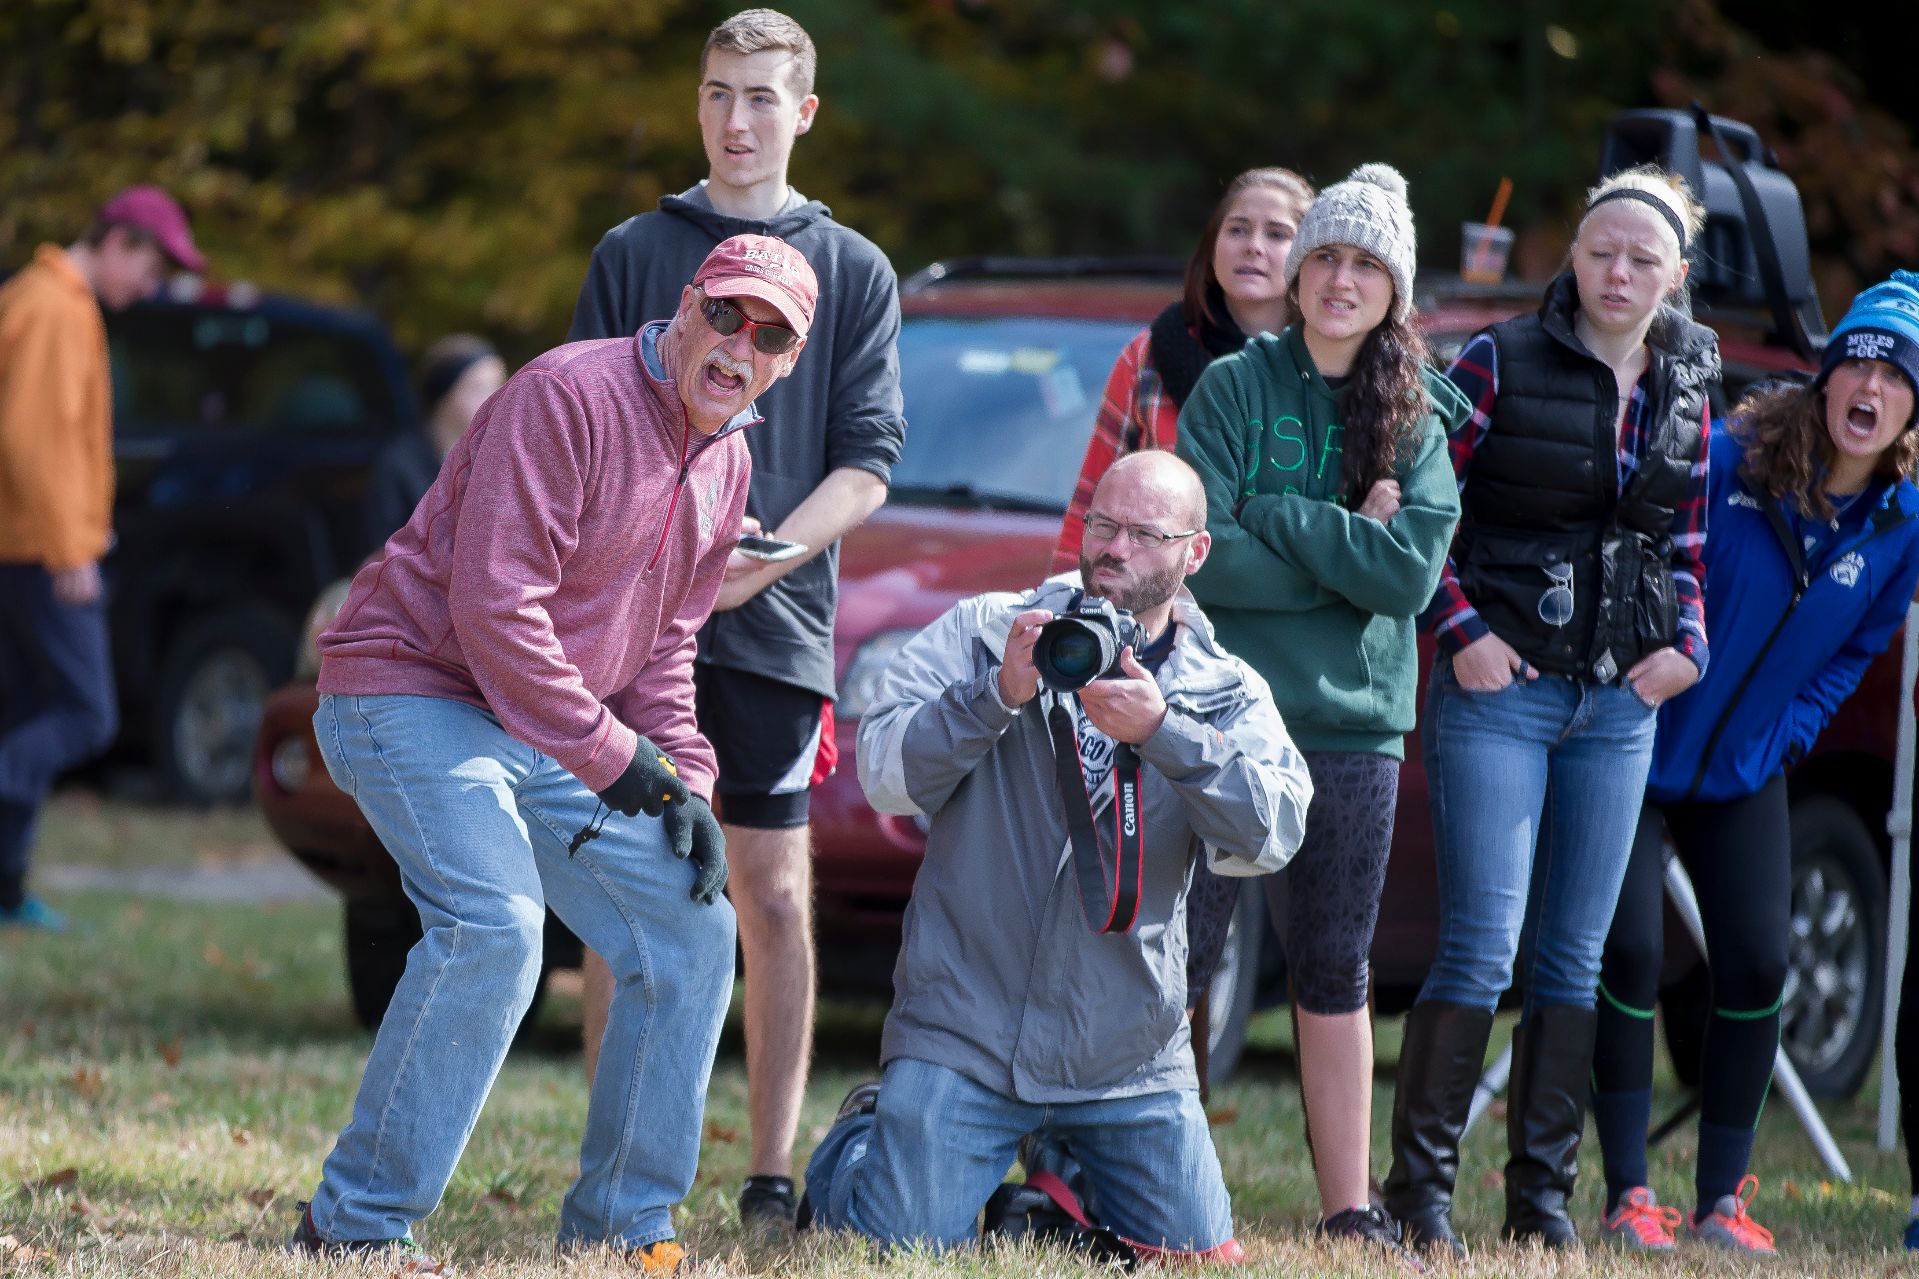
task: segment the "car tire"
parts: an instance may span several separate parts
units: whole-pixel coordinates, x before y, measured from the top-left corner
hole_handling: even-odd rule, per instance
[[[344,944],[349,993],[357,1022],[365,1029],[374,1030],[380,1025],[406,965],[408,953],[423,935],[417,908],[405,896],[349,898],[344,905]],[[533,998],[516,1034],[515,1044],[526,1041],[539,1016],[547,988],[547,975],[555,965],[550,955],[544,960]]]
[[[1266,904],[1261,879],[1243,880],[1208,993],[1210,1006],[1207,1083],[1216,1087],[1231,1078],[1244,1049],[1258,987],[1261,944],[1265,932]]]
[[[1781,1039],[1809,1094],[1823,1098],[1850,1098],[1862,1085],[1877,1051],[1881,1030],[1885,975],[1887,887],[1878,844],[1857,810],[1836,796],[1813,795],[1792,804],[1792,902],[1788,970],[1781,1012]]]
[[[152,711],[151,734],[154,757],[168,796],[197,804],[243,803],[250,793],[255,739],[267,695],[290,677],[295,659],[296,623],[267,607],[247,606],[222,611],[188,625],[175,638],[161,664]]]

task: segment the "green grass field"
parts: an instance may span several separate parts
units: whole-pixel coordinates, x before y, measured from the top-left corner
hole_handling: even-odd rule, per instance
[[[0,932],[0,1274],[214,1276],[386,1273],[386,1267],[305,1262],[278,1251],[348,1109],[370,1039],[353,1025],[343,989],[337,906],[322,898],[253,905],[189,901],[97,889],[53,894],[77,926],[60,938]],[[577,1057],[563,1049],[577,1035],[578,1003],[564,994],[549,1001],[533,1047],[510,1058],[442,1207],[419,1231],[421,1242],[471,1276],[632,1274],[610,1255],[556,1261],[551,1244],[560,1198],[571,1178],[585,1094]],[[1677,1257],[1645,1261],[1598,1248],[1578,1260],[1483,1245],[1458,1273],[1476,1275],[1743,1273],[1885,1277],[1908,1269],[1896,1240],[1907,1204],[1903,1160],[1872,1150],[1873,1096],[1825,1108],[1860,1180],[1853,1186],[1830,1186],[1782,1103],[1767,1109],[1756,1164],[1765,1184],[1754,1214],[1778,1233],[1782,1259],[1757,1266],[1684,1248]],[[1316,1210],[1282,1015],[1263,1017],[1240,1079],[1213,1095],[1214,1128],[1255,1274],[1392,1274],[1371,1255],[1314,1245],[1306,1234]],[[1084,1275],[1090,1269],[1066,1256],[1013,1250],[951,1259],[883,1258],[854,1242],[812,1239],[797,1247],[756,1246],[739,1231],[731,1203],[746,1161],[743,1058],[735,1022],[722,1045],[709,1104],[699,1182],[681,1212],[681,1231],[717,1275]],[[254,867],[275,853],[259,822],[247,814],[196,815],[107,803],[70,793],[46,817],[41,866],[163,867],[199,877]],[[882,1009],[830,1003],[820,1016],[819,1053],[800,1146],[810,1151],[846,1088],[873,1071]],[[1502,1125],[1486,1123],[1469,1139],[1461,1181],[1461,1227],[1476,1241],[1490,1241],[1499,1219]],[[1691,1140],[1679,1137],[1654,1152],[1654,1184],[1668,1202],[1689,1203]],[[1397,1025],[1381,1022],[1381,1071],[1375,1093],[1375,1166],[1382,1174]],[[1588,1141],[1588,1176],[1581,1180],[1582,1229],[1597,1211],[1597,1149]]]

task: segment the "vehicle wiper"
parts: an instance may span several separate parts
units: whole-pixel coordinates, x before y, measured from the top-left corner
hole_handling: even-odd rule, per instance
[[[1062,515],[1064,508],[1057,503],[1035,498],[984,490],[964,481],[943,486],[929,485],[893,485],[889,491],[889,499],[915,505],[937,505],[979,510],[996,510],[1055,515]]]

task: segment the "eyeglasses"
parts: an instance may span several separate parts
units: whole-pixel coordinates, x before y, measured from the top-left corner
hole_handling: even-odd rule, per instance
[[[1553,627],[1562,627],[1570,621],[1574,612],[1573,567],[1569,562],[1543,564],[1542,569],[1553,584],[1542,593],[1537,604],[1537,611],[1541,620]]]
[[[1086,536],[1102,542],[1112,541],[1123,532],[1134,547],[1144,550],[1155,550],[1182,539],[1194,536],[1202,530],[1197,529],[1168,533],[1144,526],[1121,524],[1106,517],[1088,512],[1083,518]]]
[[[779,323],[754,321],[748,317],[740,307],[729,299],[709,297],[703,305],[703,314],[709,325],[720,335],[729,337],[743,327],[750,329],[750,340],[754,348],[763,353],[775,355],[787,353],[797,346],[801,338],[793,328]]]

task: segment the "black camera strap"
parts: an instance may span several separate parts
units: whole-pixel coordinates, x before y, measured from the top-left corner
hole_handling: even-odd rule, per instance
[[[1055,758],[1058,787],[1064,803],[1082,912],[1091,930],[1101,933],[1128,932],[1136,921],[1142,886],[1144,835],[1139,756],[1131,744],[1116,741],[1112,769],[1116,859],[1110,870],[1102,850],[1079,751],[1074,717],[1060,698],[1047,715]]]

